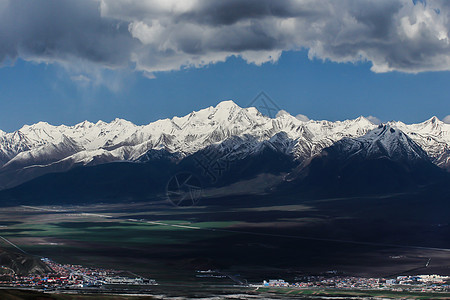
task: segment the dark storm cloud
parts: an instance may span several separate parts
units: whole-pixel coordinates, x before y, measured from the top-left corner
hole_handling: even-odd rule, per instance
[[[99,13],[99,6],[97,2],[86,0],[69,1],[59,0],[44,0],[38,1],[14,0],[4,2],[0,7],[0,59],[9,58],[14,59],[18,56],[22,56],[26,59],[31,59],[47,61],[61,61],[79,58],[110,67],[127,65],[129,58],[129,52],[139,43],[129,35],[128,24],[121,25],[119,21],[110,19],[100,18]]]
[[[290,17],[308,16],[320,14],[320,11],[314,11],[311,6],[302,8],[299,4],[294,1],[252,0],[243,1],[241,0],[230,0],[228,1],[200,1],[197,10],[180,14],[178,21],[188,21],[211,25],[230,25],[242,20],[253,19],[259,19],[267,17],[289,18]]]
[[[28,60],[70,64],[79,61],[101,67],[127,67],[148,72],[175,70],[185,67],[197,67],[225,60],[230,56],[240,56],[248,62],[258,64],[277,61],[283,51],[307,49],[310,57],[339,62],[371,61],[374,72],[400,71],[413,73],[427,71],[450,70],[450,50],[449,39],[450,17],[450,1],[368,0],[202,0],[105,0],[50,1],[0,0],[0,59],[21,57]]]

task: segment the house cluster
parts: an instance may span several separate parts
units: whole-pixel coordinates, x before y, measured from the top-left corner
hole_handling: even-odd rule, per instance
[[[131,276],[127,273],[121,271],[91,267],[85,267],[80,265],[64,264],[57,263],[47,258],[41,258],[42,262],[48,266],[50,271],[47,273],[39,275],[19,276],[12,272],[7,275],[0,278],[0,285],[12,287],[32,287],[46,289],[75,288],[96,287],[112,285],[152,285],[156,284],[155,280],[141,277]]]
[[[263,282],[263,286],[268,287],[289,287],[290,285],[289,283],[282,279],[272,279],[268,281],[264,280]]]
[[[413,276],[399,276],[395,278],[372,278],[345,276],[307,276],[300,278],[294,283],[289,283],[282,279],[263,280],[262,287],[278,287],[301,288],[307,289],[312,288],[350,289],[375,290],[409,291],[432,292],[446,292],[450,291],[450,277],[438,275],[415,275]]]
[[[398,276],[395,281],[394,279],[393,281],[394,285],[395,283],[402,284],[412,284],[417,282],[419,283],[440,284],[444,284],[448,282],[450,283],[450,277],[448,276],[434,275],[418,275],[416,276]]]

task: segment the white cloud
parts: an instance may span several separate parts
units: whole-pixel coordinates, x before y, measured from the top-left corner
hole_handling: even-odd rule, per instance
[[[365,117],[374,124],[378,125],[382,123],[381,120],[374,116],[368,115],[370,116]]]
[[[0,62],[5,63],[18,57],[38,62],[57,63],[64,62],[68,64],[81,60],[99,67],[109,69],[126,68],[151,73],[203,66],[225,61],[228,57],[237,56],[252,64],[272,63],[278,61],[283,51],[296,51],[307,48],[309,58],[338,62],[370,61],[374,72],[400,71],[410,73],[429,71],[450,70],[450,1],[372,0],[288,0],[284,1],[258,0],[83,0],[38,1],[18,0],[11,1],[0,0]]]
[[[283,110],[279,110],[276,115],[276,118],[280,117],[284,115],[290,115],[287,111]]]
[[[309,121],[310,120],[307,116],[302,114],[299,114],[295,116],[298,120],[305,122]]]
[[[153,73],[145,71],[142,72],[142,73],[144,77],[148,78],[149,79],[155,79],[156,77]]]
[[[444,117],[442,121],[447,124],[450,124],[450,115],[446,115],[448,116]]]
[[[83,83],[87,83],[91,82],[91,79],[84,75],[80,74],[79,75],[75,75],[70,77],[73,81],[81,82]]]

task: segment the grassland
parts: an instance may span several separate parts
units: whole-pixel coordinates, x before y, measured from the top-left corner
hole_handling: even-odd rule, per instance
[[[188,208],[176,208],[148,203],[141,203],[105,205],[45,207],[7,207],[0,210],[0,234],[16,244],[29,253],[43,257],[49,257],[58,262],[79,264],[127,270],[155,279],[159,282],[184,282],[201,285],[205,283],[195,277],[195,270],[218,269],[254,282],[272,278],[283,278],[290,281],[301,275],[336,270],[355,275],[382,276],[401,273],[424,266],[429,257],[433,257],[429,269],[420,271],[441,273],[449,270],[447,252],[415,248],[388,246],[395,243],[402,244],[426,243],[430,236],[439,242],[448,241],[446,228],[438,227],[442,235],[435,239],[436,233],[421,223],[412,223],[409,219],[397,226],[391,221],[383,221],[384,210],[378,214],[371,209],[371,205],[383,206],[392,203],[392,199],[337,200],[296,203],[291,202],[284,203],[278,199],[263,199],[255,205],[242,199],[235,199],[228,205],[218,205],[212,202],[208,205]],[[211,282],[223,284],[233,283],[226,279]],[[413,229],[420,234],[407,235]],[[367,241],[374,241],[374,244],[363,244]],[[358,244],[351,241],[363,241]],[[366,217],[370,211],[371,218]]]

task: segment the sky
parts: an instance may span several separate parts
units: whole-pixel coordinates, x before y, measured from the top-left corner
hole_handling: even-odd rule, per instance
[[[182,0],[58,0],[0,0],[0,129],[9,132],[16,130],[24,125],[44,121],[54,125],[72,125],[87,120],[94,122],[99,120],[110,121],[118,117],[140,124],[146,124],[157,119],[183,115],[230,99],[242,107],[247,107],[260,92],[265,92],[279,108],[304,118],[335,121],[365,116],[376,122],[399,120],[409,123],[417,123],[435,116],[450,123],[450,1],[370,0],[285,0]]]

